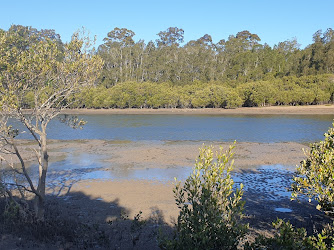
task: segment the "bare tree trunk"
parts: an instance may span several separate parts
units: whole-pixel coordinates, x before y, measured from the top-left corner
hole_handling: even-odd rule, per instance
[[[46,128],[46,124],[44,124],[40,127],[42,128],[42,133],[40,137],[41,147],[40,145],[39,166],[39,177],[37,191],[40,195],[35,197],[35,212],[37,219],[42,220],[44,219],[44,213],[45,209],[44,206],[45,200],[46,178],[48,166],[48,158],[47,147]]]

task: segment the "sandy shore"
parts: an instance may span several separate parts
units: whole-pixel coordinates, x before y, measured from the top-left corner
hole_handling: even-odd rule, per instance
[[[70,208],[86,220],[101,223],[115,221],[125,216],[132,219],[141,212],[142,219],[167,222],[170,226],[176,221],[179,211],[175,203],[173,191],[175,177],[185,168],[190,173],[198,154],[198,150],[203,142],[146,142],[85,140],[83,141],[51,141],[50,146],[50,152],[51,160],[66,159],[70,155],[75,156],[72,164],[83,164],[91,155],[96,156],[93,161],[100,166],[97,170],[103,173],[96,179],[86,179],[77,176],[77,169],[68,171],[69,176],[53,184],[48,190],[49,194],[58,195],[60,199],[64,199]],[[286,143],[257,143],[241,142],[236,144],[235,153],[235,170],[234,175],[238,178],[236,187],[240,181],[245,185],[245,191],[244,198],[246,202],[245,211],[247,218],[246,222],[250,223],[252,230],[259,230],[263,233],[271,229],[271,222],[277,218],[289,219],[295,226],[308,226],[314,223],[320,223],[323,219],[315,208],[314,204],[291,202],[290,195],[286,190],[290,185],[294,168],[304,157],[302,149],[308,146],[292,142]],[[150,178],[151,173],[157,170],[166,175],[163,180]],[[221,145],[226,149],[230,143],[210,142],[205,144],[213,144],[217,150]],[[291,209],[291,213],[284,213],[274,210],[278,208]],[[133,178],[132,172],[140,172],[141,176]],[[276,164],[285,165],[274,170]],[[174,176],[170,175],[171,170],[176,172]],[[80,159],[78,163],[74,159]],[[262,169],[256,169],[262,165]],[[108,178],[113,175],[113,179]],[[50,169],[50,173],[54,170]]]
[[[308,106],[281,106],[259,107],[255,107],[247,108],[245,107],[233,109],[221,109],[223,108],[210,109],[206,108],[202,109],[72,109],[63,111],[64,114],[181,114],[179,115],[204,114],[221,115],[228,114],[232,115],[243,114],[248,114],[252,115],[263,114],[292,114],[306,115],[323,114],[327,114],[334,115],[334,105],[310,105]]]

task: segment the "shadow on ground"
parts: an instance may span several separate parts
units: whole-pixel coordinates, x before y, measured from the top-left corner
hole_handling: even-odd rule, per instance
[[[106,202],[102,200],[93,199],[80,192],[72,192],[64,196],[48,196],[46,204],[47,213],[45,222],[42,223],[33,221],[28,222],[8,220],[1,218],[0,239],[0,249],[93,249],[97,248],[104,249],[159,249],[158,244],[158,234],[160,229],[170,233],[173,229],[164,223],[164,218],[161,211],[153,209],[149,219],[142,220],[140,210],[134,218],[127,217],[128,209],[120,206],[117,199],[111,202]],[[4,200],[0,200],[1,210],[4,209]]]
[[[145,215],[148,219],[143,220],[141,211],[133,218],[128,217],[129,212],[128,208],[120,206],[117,198],[109,203],[100,198],[96,199],[86,195],[82,192],[74,192],[70,190],[76,181],[67,181],[77,179],[72,177],[76,174],[72,172],[65,176],[63,181],[58,179],[57,182],[50,181],[48,190],[51,195],[46,196],[46,213],[44,222],[37,222],[30,218],[25,221],[17,215],[17,211],[11,208],[8,210],[8,202],[2,198],[0,200],[0,249],[109,249],[159,249],[158,235],[161,230],[169,234],[172,232],[172,227],[166,224],[164,217],[161,211],[153,207],[150,215]],[[3,216],[6,208],[9,213]],[[30,201],[30,207],[32,207],[32,201]]]

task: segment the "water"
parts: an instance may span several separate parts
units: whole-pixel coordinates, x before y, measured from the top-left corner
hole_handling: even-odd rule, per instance
[[[113,164],[104,161],[105,156],[101,155],[82,153],[69,153],[67,157],[63,160],[50,163],[48,177],[51,180],[60,181],[70,179],[75,181],[84,180],[144,180],[164,182],[172,182],[176,176],[179,180],[184,180],[188,177],[192,170],[192,166],[186,167],[180,166],[156,168],[145,168],[133,165],[126,166],[126,165]],[[31,175],[38,176],[37,165],[36,165],[29,169]]]
[[[111,180],[117,181],[128,180],[133,180],[156,181],[163,183],[169,183],[173,182],[175,176],[180,181],[185,181],[192,172],[192,166],[177,166],[166,168],[145,168],[134,166],[120,166],[117,164],[111,164],[103,161],[103,156],[96,157],[96,155],[83,154],[71,154],[64,160],[51,163],[48,175],[48,185],[58,187],[69,181],[73,183],[84,180],[100,180],[104,181]],[[247,169],[242,168],[232,173],[232,177],[235,183],[235,187],[239,187],[242,182],[244,185],[244,191],[248,193],[256,193],[261,199],[271,201],[278,201],[284,199],[289,199],[292,193],[286,189],[291,186],[291,183],[295,167],[291,166],[277,165],[263,165],[251,167]],[[278,212],[289,212],[282,209],[278,208]],[[35,167],[35,176],[38,175]]]
[[[334,119],[334,115],[155,115],[123,115],[116,114],[112,115],[82,115],[79,117],[88,122],[82,130],[78,129],[74,130],[56,120],[52,121],[49,125],[47,131],[49,139],[73,140],[86,139],[123,140],[138,141],[144,140],[153,141],[235,141],[259,142],[263,143],[286,142],[290,141],[295,142],[313,142],[323,139],[323,135],[331,125]],[[32,139],[29,133],[21,133],[18,138],[25,139]],[[20,127],[21,131],[25,129]]]
[[[257,193],[267,200],[273,201],[291,197],[291,192],[286,189],[291,186],[294,168],[295,167],[290,166],[278,165],[261,165],[263,166],[258,166],[251,170],[247,170],[235,173],[233,176],[233,178],[236,184],[242,183],[245,185],[244,189],[245,191]]]
[[[274,210],[278,212],[287,213],[289,213],[293,211],[292,209],[286,208],[275,208]]]

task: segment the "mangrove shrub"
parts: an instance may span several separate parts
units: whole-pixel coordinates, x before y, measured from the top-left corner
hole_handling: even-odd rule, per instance
[[[315,199],[318,203],[317,208],[332,216],[334,215],[334,191],[333,193],[334,185],[334,129],[332,126],[325,135],[325,140],[312,144],[310,151],[304,151],[307,159],[303,160],[299,166],[293,179],[292,189],[293,191],[292,196],[293,200],[302,194],[308,196],[310,200]]]
[[[241,199],[243,194],[243,185],[241,184],[239,189],[233,190],[234,181],[231,177],[231,172],[233,168],[232,151],[235,145],[231,145],[225,153],[221,148],[214,160],[213,146],[200,148],[200,153],[192,173],[186,180],[184,184],[177,182],[173,191],[177,205],[181,212],[178,217],[176,233],[174,239],[169,241],[165,242],[165,247],[173,249],[235,249],[239,242],[246,232],[247,227],[241,224],[239,220],[241,218],[244,203]]]

